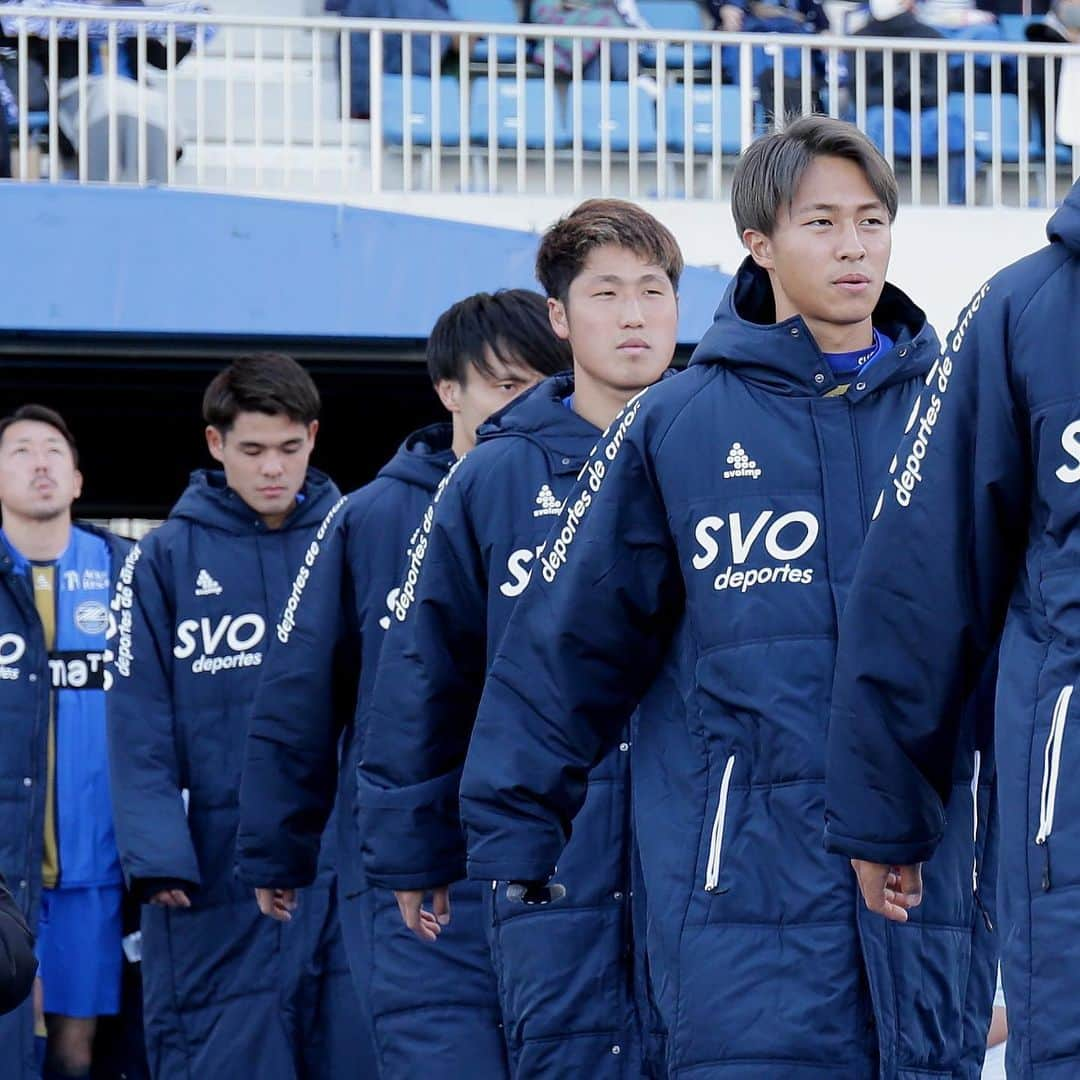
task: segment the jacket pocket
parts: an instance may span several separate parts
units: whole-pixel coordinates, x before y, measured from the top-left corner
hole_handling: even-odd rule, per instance
[[[1044,750],[1044,760],[1040,799],[1039,828],[1034,841],[1047,852],[1042,884],[1044,890],[1050,890],[1050,874],[1048,842],[1053,832],[1062,750],[1070,703],[1074,687],[1068,684],[1060,691],[1055,704]]]
[[[722,777],[717,805],[712,825],[704,885],[705,891],[712,893],[720,891],[718,890],[731,777],[735,762],[735,755],[731,754],[727,759]]]

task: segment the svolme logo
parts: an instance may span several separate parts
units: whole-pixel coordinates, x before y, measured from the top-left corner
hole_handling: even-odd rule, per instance
[[[537,508],[533,510],[533,517],[552,516],[558,516],[561,510],[562,502],[554,494],[549,485],[545,483],[541,487],[536,497],[535,502]]]
[[[723,472],[723,479],[729,479],[743,477],[757,479],[761,477],[762,471],[755,459],[751,459],[740,442],[734,442],[729,451],[725,462],[731,467]]]

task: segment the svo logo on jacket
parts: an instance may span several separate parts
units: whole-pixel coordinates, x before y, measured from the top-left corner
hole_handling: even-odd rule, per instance
[[[745,594],[750,588],[765,584],[811,584],[814,568],[791,566],[812,549],[820,534],[820,525],[815,514],[804,510],[789,511],[776,517],[774,510],[763,510],[749,523],[744,522],[741,512],[733,512],[724,517],[711,515],[698,519],[693,533],[698,549],[691,559],[694,569],[701,571],[711,568],[723,554],[729,565],[714,577],[713,586],[717,591],[737,590]],[[739,570],[753,556],[760,560],[762,551],[773,563]]]
[[[255,612],[236,615],[226,614],[215,620],[205,616],[199,619],[186,619],[180,622],[176,629],[177,642],[172,652],[177,660],[188,660],[197,653],[201,653],[191,664],[191,672],[214,674],[224,670],[261,665],[263,653],[253,651],[264,639],[266,628],[265,619]]]
[[[18,679],[20,675],[20,669],[15,666],[25,653],[26,645],[24,638],[14,633],[0,634],[0,681],[13,681]]]
[[[1066,426],[1061,437],[1061,446],[1073,460],[1072,465],[1063,465],[1056,470],[1056,477],[1064,483],[1071,484],[1080,481],[1080,421],[1075,421]]]
[[[499,592],[507,598],[515,598],[522,594],[530,582],[532,571],[532,562],[542,554],[545,544],[541,544],[534,549],[519,549],[512,552],[507,558],[507,569],[508,579],[499,585]]]

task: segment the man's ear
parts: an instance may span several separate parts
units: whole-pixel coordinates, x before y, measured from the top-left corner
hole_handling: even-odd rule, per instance
[[[460,399],[462,390],[461,384],[457,380],[451,379],[441,379],[435,385],[435,390],[443,406],[448,412],[455,414],[461,412],[461,403]]]
[[[221,431],[212,425],[208,425],[205,430],[205,434],[207,445],[209,452],[214,459],[219,462],[223,462],[223,458],[224,436]]]
[[[307,431],[307,437],[312,447],[314,447],[315,441],[321,424],[317,418],[309,423]]]
[[[547,302],[549,321],[556,336],[561,340],[570,340],[570,330],[566,305],[563,301],[553,298],[548,298]]]
[[[770,237],[757,230],[748,228],[743,231],[742,242],[757,265],[763,269],[770,270],[775,268],[771,241]]]
[[[77,468],[74,472],[73,497],[73,501],[79,499],[81,496],[84,482],[82,473]]]

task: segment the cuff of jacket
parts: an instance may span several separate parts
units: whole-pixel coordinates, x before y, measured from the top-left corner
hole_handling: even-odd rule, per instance
[[[507,859],[486,861],[469,858],[467,864],[467,875],[469,879],[483,881],[547,881],[555,875],[557,868],[554,860],[533,859]]]
[[[880,864],[906,866],[929,861],[942,838],[941,832],[928,840],[894,841],[877,841],[839,835],[826,826],[824,841],[825,849],[831,853]]]
[[[129,883],[129,890],[137,902],[146,904],[161,891],[180,889],[190,897],[197,893],[199,888],[197,883],[180,878],[164,877],[148,877],[146,878],[132,878]]]
[[[441,886],[463,878],[465,869],[465,845],[460,823],[458,799],[461,771],[457,769],[421,783],[397,788],[378,787],[360,771],[357,777],[357,805],[364,852],[364,868],[368,881],[379,886],[394,889],[414,889]]]
[[[241,825],[237,840],[236,874],[241,882],[254,888],[302,888],[311,884],[317,877],[320,848],[317,842],[313,847],[305,844],[281,842],[273,846],[265,841],[269,839],[263,829],[261,836],[252,830],[247,830]],[[282,841],[286,831],[282,828],[276,838]]]

